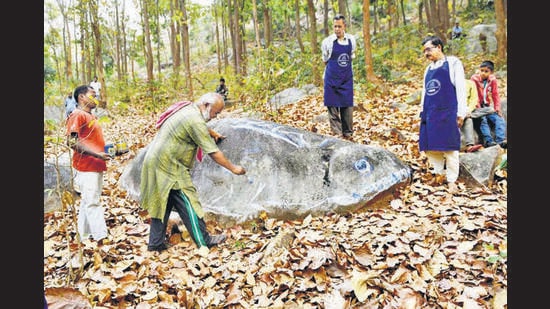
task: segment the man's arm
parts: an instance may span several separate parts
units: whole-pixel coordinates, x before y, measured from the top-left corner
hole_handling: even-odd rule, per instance
[[[225,156],[222,151],[215,151],[217,152],[209,153],[209,154],[212,159],[218,164],[229,170],[233,173],[237,175],[243,175],[247,172],[246,171],[242,166],[236,165],[235,165],[228,160]]]

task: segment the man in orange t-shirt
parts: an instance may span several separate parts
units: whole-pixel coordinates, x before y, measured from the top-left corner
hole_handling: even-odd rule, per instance
[[[72,163],[76,171],[75,181],[81,192],[81,199],[77,222],[79,235],[81,240],[87,239],[91,236],[94,240],[99,241],[108,236],[103,207],[100,202],[100,198],[103,185],[103,174],[107,170],[106,161],[112,157],[104,151],[105,143],[101,127],[96,116],[92,114],[92,109],[97,107],[98,102],[95,98],[95,90],[86,84],[76,88],[73,95],[77,102],[77,108],[70,114],[66,124],[67,128],[68,145],[73,150]]]

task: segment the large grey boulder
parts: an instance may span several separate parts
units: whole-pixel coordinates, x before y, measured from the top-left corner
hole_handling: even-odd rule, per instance
[[[490,53],[495,53],[497,49],[496,30],[496,24],[480,24],[471,28],[468,32],[466,37],[467,39],[467,50],[469,54]]]
[[[73,182],[74,176],[76,175],[76,171],[71,166],[72,163],[69,152],[61,153],[56,159],[55,157],[44,159],[44,212],[50,212],[56,210],[61,209],[62,205],[60,196],[64,191],[68,191],[72,194],[76,193],[74,189]]]
[[[212,128],[226,137],[218,146],[233,163],[242,165],[247,171],[246,175],[235,175],[217,164],[206,155],[202,163],[196,163],[192,171],[192,179],[198,190],[203,208],[223,224],[241,223],[254,218],[264,211],[270,216],[285,219],[301,218],[309,214],[320,215],[330,212],[346,212],[356,210],[379,198],[391,193],[398,187],[408,183],[411,178],[411,169],[392,153],[382,148],[352,143],[334,137],[321,135],[304,130],[267,121],[244,118],[225,118],[210,122]],[[130,197],[139,200],[139,189],[141,166],[148,147],[144,147],[127,166],[119,181],[120,186],[128,192]]]
[[[282,91],[274,95],[269,101],[267,105],[273,109],[278,109],[286,105],[294,103],[307,96],[307,92],[302,89],[293,87],[295,88],[289,88]]]
[[[484,148],[476,152],[470,153],[460,153],[459,156],[460,165],[459,180],[464,182],[473,187],[480,186],[478,185],[490,186],[493,180],[495,169],[502,159],[502,155],[506,153],[504,149],[497,145],[488,148]]]

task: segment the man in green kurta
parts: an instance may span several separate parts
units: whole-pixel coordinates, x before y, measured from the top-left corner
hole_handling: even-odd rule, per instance
[[[225,106],[223,97],[216,93],[207,93],[199,98],[198,102],[179,102],[177,107],[169,113],[164,113],[159,122],[159,131],[150,144],[144,159],[142,168],[140,190],[141,207],[146,210],[151,218],[148,251],[161,251],[168,248],[165,240],[167,224],[172,208],[176,209],[190,235],[198,247],[206,246],[210,248],[224,241],[225,235],[209,235],[204,220],[204,212],[200,203],[198,193],[192,181],[190,172],[198,152],[202,152],[209,155],[215,162],[239,176],[247,173],[242,166],[232,164],[219,149],[216,144],[216,140],[223,137],[207,127],[207,122],[221,112]]]

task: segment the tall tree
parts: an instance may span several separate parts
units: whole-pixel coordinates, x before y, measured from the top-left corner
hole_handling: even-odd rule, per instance
[[[259,27],[259,23],[257,11],[257,7],[256,0],[251,0],[253,5],[253,21],[255,33],[256,50],[257,58],[256,60],[258,69],[259,70],[261,71],[262,69],[261,52],[260,54],[261,48],[260,36]]]
[[[373,83],[379,83],[378,79],[374,72],[373,66],[372,55],[372,49],[370,35],[370,0],[363,0],[363,5],[362,10],[363,14],[363,18],[362,22],[363,26],[363,39],[365,47],[364,46],[365,60],[365,66],[366,76],[367,80]]]
[[[147,82],[151,84],[154,80],[153,65],[153,53],[151,43],[149,17],[148,8],[148,4],[149,0],[141,0],[141,12],[143,32],[144,48],[144,57],[146,61]]]
[[[318,86],[321,85],[321,80],[318,65],[320,57],[318,45],[317,40],[316,17],[316,12],[313,0],[307,0],[309,21],[310,25],[309,34],[310,32],[310,40],[312,51],[313,58],[312,63],[313,84]]]
[[[217,64],[217,68],[218,74],[222,74],[221,49],[220,34],[218,18],[218,9],[219,5],[215,4],[211,6],[213,14],[215,25],[215,36],[216,48]]]
[[[180,6],[179,9],[182,15],[182,19],[180,25],[181,41],[183,54],[183,58],[186,81],[186,85],[190,97],[194,96],[193,95],[193,90],[191,69],[190,60],[190,51],[189,28],[189,20],[186,7],[186,0],[180,0],[179,3]]]
[[[501,61],[507,57],[506,51],[507,53],[507,43],[506,28],[507,30],[506,21],[506,17],[504,0],[495,0],[494,3],[496,19],[496,29],[497,51],[497,56]]]
[[[98,12],[98,0],[90,0],[88,8],[91,20],[90,21],[93,36],[94,40],[94,66],[97,77],[102,86],[100,107],[106,108],[106,103],[108,99],[108,93],[107,88],[105,83],[104,68],[102,56],[102,43]]]
[[[294,3],[295,17],[296,37],[298,43],[300,48],[301,52],[304,53],[304,47],[301,36],[300,13],[300,0],[295,0]]]
[[[114,6],[115,8],[115,38],[114,36],[115,44],[115,69],[118,82],[119,81],[121,81],[123,76],[121,70],[122,70],[121,61],[122,56],[121,35],[121,30],[119,14],[119,0],[115,0]]]
[[[173,72],[178,76],[181,64],[180,43],[179,23],[181,20],[181,13],[178,9],[178,0],[170,0],[170,15],[171,17],[169,25],[169,36],[171,53],[173,65]]]
[[[160,36],[161,27],[160,26],[160,11],[159,0],[155,0],[155,10],[153,10],[155,23],[154,24],[155,37],[157,45],[156,51],[156,55],[158,71],[158,75],[160,76],[162,67],[161,64],[160,53],[162,44]]]
[[[272,18],[271,9],[269,3],[270,0],[266,0],[263,4],[263,11],[264,33],[264,38],[266,47],[268,48],[271,46],[273,37],[272,36],[273,29],[272,26]]]
[[[448,10],[447,0],[423,0],[423,6],[425,10],[428,27],[429,31],[433,32],[442,39],[445,44],[447,40],[446,34],[450,24],[449,8]]]
[[[65,3],[60,0],[56,0],[63,20],[63,34],[62,36],[63,50],[65,62],[65,80],[70,82],[72,78],[72,58],[71,43],[71,39],[69,27],[69,18],[67,12],[67,7]]]
[[[121,56],[122,62],[121,64],[122,70],[121,70],[123,78],[125,82],[128,82],[128,62],[130,55],[127,43],[126,21],[127,19],[125,12],[126,10],[126,0],[123,0],[123,4],[122,15],[120,16],[125,16],[121,19],[120,36],[122,41],[121,42]]]
[[[243,74],[243,65],[242,61],[243,59],[242,28],[242,24],[240,21],[241,16],[240,15],[240,7],[239,0],[233,0],[234,5],[233,6],[232,18],[234,27],[233,28],[233,35],[232,37],[234,41],[234,46],[235,72],[238,77],[239,83]]]

